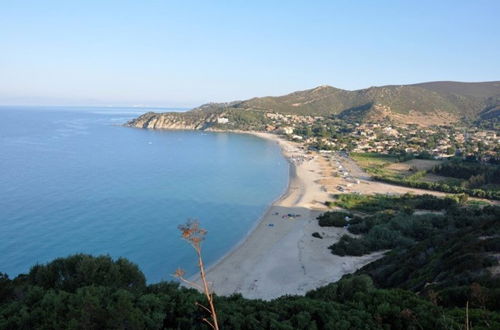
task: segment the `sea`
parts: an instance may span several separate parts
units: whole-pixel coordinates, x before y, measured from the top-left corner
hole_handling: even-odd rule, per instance
[[[121,125],[149,110],[140,108],[94,107],[42,107],[0,106],[0,271],[12,277],[28,272],[32,266],[77,253],[108,255],[114,258],[124,257],[137,264],[144,273],[149,284],[173,279],[172,275],[177,268],[183,268],[189,276],[196,272],[195,253],[186,241],[182,240],[177,227],[190,219],[197,220],[208,232],[203,245],[204,261],[210,265],[220,259],[248,234],[272,202],[283,194],[288,184],[289,167],[276,143],[246,134],[204,132],[200,131],[165,131],[130,128]],[[161,112],[176,109],[154,109]]]

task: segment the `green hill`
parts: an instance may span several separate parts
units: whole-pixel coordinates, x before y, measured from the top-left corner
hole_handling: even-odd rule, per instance
[[[352,109],[370,105],[370,109],[386,107],[393,113],[407,114],[413,111],[419,113],[446,112],[458,116],[477,116],[490,105],[491,101],[500,99],[500,82],[467,83],[453,82],[431,82],[423,84],[374,87],[353,91],[342,90],[328,86],[321,86],[313,89],[291,93],[285,96],[256,98],[231,104],[227,107],[242,109],[250,109],[292,114],[309,115],[318,115],[341,114]]]
[[[322,116],[337,115],[345,119],[360,121],[368,120],[375,121],[390,119],[400,123],[445,124],[456,122],[462,119],[487,119],[499,117],[500,111],[500,81],[492,82],[468,83],[442,81],[408,85],[395,85],[376,87],[351,91],[339,89],[329,86],[322,86],[307,90],[294,92],[283,96],[272,96],[253,98],[248,100],[225,103],[212,103],[203,105],[184,114],[170,114],[166,115],[151,114],[130,123],[130,126],[154,128],[171,128],[172,120],[179,125],[186,124],[187,128],[207,128],[206,123],[214,122],[218,116],[240,116],[244,112],[249,112],[252,120],[262,121],[263,113],[277,113],[291,115],[299,115]]]

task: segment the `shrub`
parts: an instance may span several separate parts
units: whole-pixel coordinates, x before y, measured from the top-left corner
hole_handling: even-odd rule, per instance
[[[312,236],[316,238],[323,239],[323,238],[318,232],[314,232],[313,234],[312,232]]]
[[[122,288],[128,290],[142,290],[146,286],[144,274],[139,270],[138,266],[123,258],[120,258],[115,261],[109,256],[104,256],[94,257],[90,255],[82,254],[78,254],[65,258],[59,258],[45,265],[37,265],[32,268],[28,275],[29,280],[34,284],[46,288],[52,288],[74,292],[78,287],[85,286],[107,286],[115,288]]]
[[[345,255],[354,256],[361,256],[365,254],[369,253],[369,249],[365,246],[363,240],[351,237],[347,235],[343,235],[339,241],[329,247],[333,254],[341,256],[347,256]]]
[[[338,227],[342,227],[346,226],[349,222],[345,219],[348,218],[352,218],[352,215],[348,213],[342,212],[332,212],[328,211],[330,212],[326,212],[321,215],[317,217],[319,225],[323,227],[327,227],[331,226]]]

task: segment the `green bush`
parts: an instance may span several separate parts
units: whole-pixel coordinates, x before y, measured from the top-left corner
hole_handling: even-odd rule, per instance
[[[371,249],[393,242],[395,248],[383,258],[364,267],[357,273],[369,275],[379,287],[388,288],[397,287],[418,292],[432,292],[438,295],[439,303],[445,306],[464,306],[466,301],[473,302],[474,294],[470,292],[470,286],[475,283],[483,288],[482,292],[485,296],[485,306],[493,310],[500,307],[500,303],[495,302],[500,295],[500,278],[492,276],[488,268],[498,265],[498,260],[491,255],[500,253],[500,206],[487,206],[482,209],[476,208],[453,209],[444,215],[427,218],[423,216],[407,218],[397,216],[385,225],[402,235],[394,238],[389,233],[381,234],[376,232],[377,227],[372,228],[367,235],[358,239],[360,244]]]
[[[3,277],[0,281],[0,288],[11,286],[16,293],[0,304],[0,329],[196,329],[209,329],[202,319],[207,315],[196,303],[203,303],[204,296],[195,290],[180,288],[176,283],[163,282],[131,290],[120,288],[110,283],[123,281],[119,272],[110,272],[107,281],[99,280],[100,285],[86,283],[72,288],[72,292],[61,289],[59,283],[47,282],[48,287],[40,287],[28,276],[22,275],[13,280]],[[375,287],[369,275],[348,276],[337,282],[309,292],[304,296],[284,296],[271,301],[245,299],[240,295],[225,297],[215,297],[220,327],[226,329],[397,329],[445,328],[459,329],[464,319],[464,309],[442,308],[409,291],[381,289]],[[485,327],[498,328],[500,324],[500,314],[478,307],[476,298],[468,314],[477,328]],[[99,258],[90,257],[84,262],[100,264],[104,261]],[[75,258],[71,260],[58,259],[58,265],[74,264]],[[63,268],[47,267],[46,272],[56,272]],[[59,278],[58,274],[47,274],[48,278]]]
[[[341,256],[347,256],[345,255],[354,256],[361,256],[370,252],[368,248],[365,244],[365,240],[354,238],[348,235],[343,235],[340,240],[336,243],[330,246],[329,247],[333,254]]]
[[[349,221],[345,219],[354,218],[351,214],[343,212],[337,212],[329,211],[324,213],[317,217],[318,222],[319,226],[326,227],[332,226],[337,227],[345,227],[349,222]]]
[[[457,200],[454,198],[440,198],[429,194],[419,195],[406,194],[398,196],[380,194],[372,195],[348,194],[336,195],[337,199],[335,204],[340,207],[351,210],[355,210],[368,213],[391,210],[398,211],[403,211],[408,214],[412,214],[415,209],[430,210],[440,210],[447,209],[457,204]]]
[[[73,292],[78,288],[82,286],[104,286],[116,288],[122,288],[126,290],[142,290],[145,286],[145,278],[143,274],[136,265],[124,258],[120,258],[115,261],[109,256],[94,257],[84,254],[78,254],[65,258],[59,258],[45,265],[37,265],[32,268],[28,275],[29,281],[35,285],[46,288],[53,288]]]

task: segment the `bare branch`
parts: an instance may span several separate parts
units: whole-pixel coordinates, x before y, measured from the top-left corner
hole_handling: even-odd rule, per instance
[[[209,309],[205,306],[197,302],[196,303],[195,302],[196,306],[200,306],[201,307],[210,313],[211,313],[210,309]]]
[[[188,280],[183,277],[179,277],[174,275],[173,276],[177,278],[183,282],[200,290],[201,291],[203,291],[203,287],[196,283]]]
[[[204,318],[202,320],[209,324],[213,329],[219,329],[217,328],[216,328],[214,324],[211,323],[208,319]]]
[[[174,275],[182,281],[204,292],[205,295],[209,304],[209,308],[206,307],[198,303],[195,305],[200,306],[210,313],[212,322],[205,318],[202,320],[206,322],[214,329],[219,330],[216,311],[213,301],[212,283],[209,283],[206,278],[206,274],[201,251],[201,244],[204,239],[207,232],[206,230],[200,227],[198,221],[194,220],[188,220],[187,223],[178,227],[181,232],[182,238],[186,240],[195,250],[198,258],[198,264],[200,271],[200,275],[202,282],[202,286],[188,280],[183,277],[185,272],[179,268]]]

